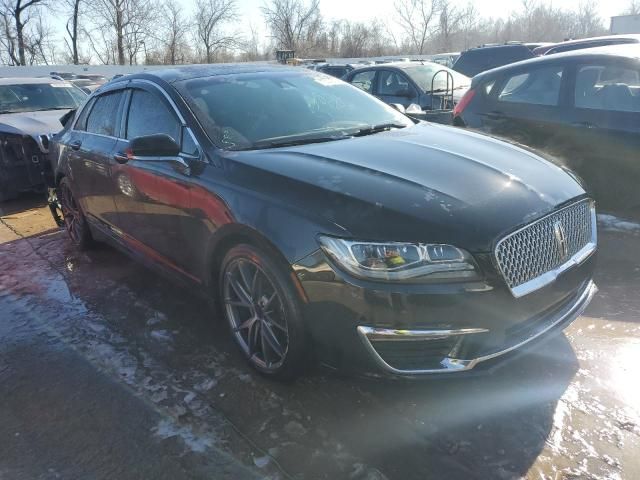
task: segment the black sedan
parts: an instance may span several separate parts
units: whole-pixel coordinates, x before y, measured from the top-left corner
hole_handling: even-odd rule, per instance
[[[627,45],[582,50],[541,57],[487,72],[474,78],[471,89],[454,110],[454,124],[465,126],[510,139],[544,152],[548,158],[574,171],[586,184],[587,188],[604,208],[615,210],[628,210],[640,207],[640,195],[636,183],[640,175],[640,49],[638,45]]]
[[[95,239],[105,239],[147,264],[186,283],[195,290],[216,299],[233,336],[251,364],[266,375],[287,379],[301,372],[311,354],[324,363],[362,371],[408,375],[469,370],[482,361],[502,355],[570,322],[586,307],[596,290],[592,278],[597,237],[594,205],[577,182],[559,168],[527,152],[495,140],[455,128],[416,123],[371,96],[342,81],[302,68],[230,65],[186,67],[124,77],[100,88],[51,144],[66,228],[74,244],[84,249]]]

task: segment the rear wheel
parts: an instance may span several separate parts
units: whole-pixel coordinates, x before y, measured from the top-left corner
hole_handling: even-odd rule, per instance
[[[61,209],[63,218],[64,226],[73,244],[80,249],[86,249],[90,247],[92,243],[92,239],[89,227],[79,205],[76,200],[71,189],[68,179],[66,177],[61,180],[58,187],[57,194]]]
[[[307,343],[299,299],[285,268],[264,252],[250,245],[240,245],[231,249],[224,258],[220,275],[221,303],[233,336],[251,365],[260,372],[268,376],[282,380],[295,378],[305,366]]]

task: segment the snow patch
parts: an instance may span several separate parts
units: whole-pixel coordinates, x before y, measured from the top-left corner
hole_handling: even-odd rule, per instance
[[[622,219],[612,215],[606,214],[598,214],[597,218],[600,228],[610,231],[625,232],[640,233],[640,223],[635,222]]]
[[[208,448],[214,445],[214,440],[208,437],[200,436],[193,432],[192,428],[188,426],[180,426],[167,419],[163,419],[152,429],[153,433],[163,439],[166,439],[174,437],[179,437],[193,452],[200,453],[204,452]]]

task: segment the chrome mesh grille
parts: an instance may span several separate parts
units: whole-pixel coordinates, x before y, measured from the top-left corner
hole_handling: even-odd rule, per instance
[[[507,236],[498,243],[495,252],[495,257],[498,265],[508,286],[513,289],[539,277],[544,274],[560,267],[588,245],[592,241],[595,227],[591,210],[591,204],[590,200],[584,200],[549,215]],[[558,224],[563,229],[564,239],[564,248],[557,237]]]

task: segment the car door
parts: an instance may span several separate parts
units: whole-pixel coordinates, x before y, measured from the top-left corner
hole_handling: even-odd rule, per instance
[[[406,108],[412,104],[420,104],[419,93],[405,74],[399,71],[382,69],[378,73],[375,91],[375,95],[384,102],[390,104],[401,104]]]
[[[572,86],[570,111],[573,118],[567,133],[573,147],[570,165],[585,182],[603,208],[621,209],[640,206],[640,194],[636,184],[640,176],[640,91],[640,63],[630,59],[608,57],[575,64],[572,70]]]
[[[555,155],[558,145],[564,144],[562,126],[570,121],[567,110],[567,84],[565,78],[566,67],[561,62],[548,65],[529,66],[507,71],[505,75],[497,80],[486,100],[485,107],[479,113],[482,129],[492,134],[545,151],[551,155]]]
[[[119,163],[116,178],[117,189],[116,200],[123,237],[133,248],[175,270],[186,273],[190,253],[180,246],[187,245],[185,238],[190,227],[191,203],[190,183],[191,169],[188,162],[199,160],[200,152],[193,136],[172,104],[157,87],[141,83],[131,87],[124,120],[124,127],[113,154]],[[133,158],[126,152],[131,139],[156,134],[167,134],[181,146],[182,152],[179,158],[172,159],[155,157],[145,158]]]
[[[103,227],[117,225],[117,212],[114,201],[113,162],[112,155],[116,142],[116,133],[120,127],[120,121],[123,105],[123,90],[119,89],[106,92],[96,97],[84,108],[70,132],[67,144],[68,162],[76,195],[88,220],[94,222]]]

